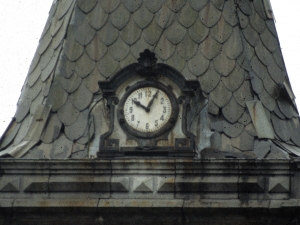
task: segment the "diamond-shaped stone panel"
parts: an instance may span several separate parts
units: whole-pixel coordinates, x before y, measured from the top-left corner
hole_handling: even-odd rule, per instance
[[[111,191],[116,192],[128,192],[129,190],[129,177],[112,177],[111,180]]]
[[[20,178],[12,177],[13,178],[9,177],[2,176],[0,182],[0,192],[19,192],[20,190]]]
[[[136,192],[149,193],[154,191],[154,181],[153,177],[134,177],[133,180],[132,189],[133,187],[133,192]]]
[[[268,191],[271,193],[288,193],[290,190],[290,181],[289,177],[270,177],[269,180],[269,186]]]
[[[166,177],[162,178],[164,177],[158,177],[157,180],[157,186],[156,188],[157,192],[169,192],[173,193],[175,189],[175,179],[174,177],[164,178]]]

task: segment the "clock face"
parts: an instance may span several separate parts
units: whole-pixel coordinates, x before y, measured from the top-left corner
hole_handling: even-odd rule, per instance
[[[124,108],[123,108],[125,120],[130,127],[135,130],[143,133],[159,131],[163,126],[167,124],[172,114],[172,106],[171,101],[167,94],[162,90],[155,87],[147,86],[135,90],[127,97],[124,103]]]

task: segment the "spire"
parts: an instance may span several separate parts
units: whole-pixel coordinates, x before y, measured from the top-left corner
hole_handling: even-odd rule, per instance
[[[107,131],[109,126],[106,103],[98,86],[98,82],[110,79],[120,70],[133,63],[138,62],[139,54],[147,49],[154,53],[160,63],[164,63],[180,72],[188,80],[198,80],[207,102],[206,111],[199,114],[200,125],[196,124],[193,129],[196,139],[196,150],[201,158],[288,158],[300,156],[300,124],[294,96],[289,82],[268,0],[259,1],[211,0],[155,0],[151,1],[99,0],[54,1],[38,48],[34,57],[18,103],[18,108],[13,120],[0,140],[0,157],[29,158],[86,158],[95,157],[100,145],[100,135]]]

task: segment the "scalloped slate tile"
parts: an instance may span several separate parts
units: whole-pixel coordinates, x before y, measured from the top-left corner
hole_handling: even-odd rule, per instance
[[[268,92],[264,90],[263,92],[259,94],[259,97],[264,106],[270,111],[273,111],[276,105],[276,102],[274,98],[268,94]]]
[[[186,4],[186,0],[166,0],[166,5],[168,5],[168,6],[172,11],[176,12],[180,11],[185,4]]]
[[[254,8],[252,4],[249,0],[240,0],[238,6],[244,14],[248,15],[248,16],[252,14],[254,10]]]
[[[277,40],[271,33],[268,29],[265,29],[263,33],[260,36],[263,43],[266,48],[271,52],[275,52],[279,47],[278,41]]]
[[[93,93],[97,93],[99,91],[99,87],[98,82],[105,79],[101,76],[97,68],[95,67],[94,69],[89,76],[86,77],[83,81],[85,85],[89,90],[89,91]]]
[[[60,77],[60,82],[63,88],[66,92],[71,93],[75,91],[80,85],[82,81],[82,80],[78,75],[77,73],[74,73],[71,77],[67,79],[63,77]]]
[[[200,48],[198,48],[198,50],[196,54],[193,58],[188,61],[188,67],[191,72],[197,76],[199,76],[203,74],[206,71],[210,64],[209,60],[206,59],[202,54]]]
[[[83,82],[82,82],[78,89],[74,92],[75,93],[70,94],[70,99],[75,108],[80,111],[85,110],[90,104],[92,100],[93,96],[93,95],[86,87]]]
[[[79,115],[79,111],[74,107],[69,99],[64,105],[64,106],[59,109],[57,113],[58,117],[62,123],[64,123],[66,125],[70,125],[76,121]]]
[[[228,23],[232,26],[235,26],[238,22],[238,20],[236,14],[236,8],[235,1],[233,0],[227,0],[224,5],[224,7],[222,13],[223,16],[227,23]]]
[[[279,108],[281,111],[285,116],[286,117],[290,119],[292,118],[294,114],[293,111],[294,111],[293,107],[290,102],[290,101],[287,100],[282,98],[278,98],[277,100]]]
[[[128,11],[132,13],[139,9],[141,6],[143,1],[141,0],[134,0],[136,1],[128,0],[122,0],[122,2]]]
[[[88,13],[94,8],[98,1],[96,0],[87,0],[89,1],[83,0],[77,0],[77,5],[83,12]]]
[[[72,141],[79,139],[83,135],[86,128],[88,124],[89,115],[89,111],[88,109],[84,111],[79,113],[79,115],[75,122],[73,123],[69,126],[65,126],[65,133],[69,140],[70,139]]]
[[[8,146],[13,140],[17,134],[20,128],[21,124],[22,123],[18,123],[15,121],[13,121],[9,126],[4,134],[1,138],[2,140],[1,139],[0,149],[2,149]]]
[[[219,20],[222,14],[222,12],[218,9],[210,2],[199,12],[199,17],[203,24],[210,28],[214,26]]]
[[[266,76],[263,81],[264,86],[266,91],[274,98],[277,98],[279,96],[280,92],[280,86],[275,83],[271,78],[270,76]]]
[[[76,38],[69,38],[68,40],[64,42],[64,44],[63,49],[65,54],[70,61],[75,61],[82,55],[84,51],[84,47],[78,43],[75,39]],[[70,28],[68,32],[72,32]],[[72,34],[68,34],[71,36],[72,36]]]
[[[123,28],[120,34],[125,43],[129,44],[127,45],[131,45],[133,44],[140,38],[142,33],[142,29],[138,26],[136,24],[133,20],[133,18],[132,16],[129,22],[124,29]]]
[[[206,72],[202,75],[198,77],[198,79],[200,83],[201,88],[204,92],[209,93],[215,89],[219,83],[221,78],[220,74],[216,72],[214,68],[211,64]]]
[[[178,49],[177,52],[170,58],[165,62],[170,66],[171,66],[176,69],[176,70],[181,71],[184,69],[186,63],[185,59],[181,58],[181,57],[178,52]]]
[[[215,26],[211,29],[212,35],[219,43],[223,43],[228,40],[231,35],[233,30],[232,26],[231,26],[225,21],[223,15],[221,18]]]
[[[47,144],[51,143],[59,137],[61,129],[62,124],[59,119],[57,115],[58,114],[51,114],[49,117],[49,119],[42,134],[41,139],[43,142],[43,143]]]
[[[63,54],[62,53],[58,62],[58,67],[57,65],[55,73],[58,77],[59,75],[66,78],[70,78],[73,74],[75,70],[75,62],[73,62],[69,61],[67,57]]]
[[[299,148],[300,144],[300,126],[299,119],[297,118],[292,118],[294,119],[290,120],[290,125],[291,135],[291,139]]]
[[[144,38],[139,39],[133,46],[131,46],[130,50],[134,57],[137,59],[140,57],[140,53],[144,51],[146,49],[152,50],[153,48],[150,44],[146,42]]]
[[[56,159],[67,159],[71,154],[72,150],[73,142],[68,139],[63,133],[54,143],[51,147],[51,158]]]
[[[189,3],[186,3],[184,7],[181,9],[177,15],[178,20],[183,27],[188,28],[194,24],[194,23],[198,17],[198,12],[191,7]]]
[[[155,15],[155,20],[158,25],[162,28],[164,29],[168,27],[174,22],[175,18],[175,14],[165,3],[161,8]]]
[[[160,10],[165,1],[166,0],[154,0],[150,1],[144,1],[144,3],[150,12],[151,11],[153,13],[155,13]]]
[[[202,1],[196,0],[189,0],[189,5],[190,3],[191,7],[197,11],[200,11],[204,6],[205,8],[205,6],[208,2],[208,0],[200,0]]]
[[[244,30],[243,28],[242,32],[247,41],[250,45],[254,47],[258,45],[260,41],[260,38],[257,32],[253,29],[251,25],[248,25]]]
[[[110,20],[115,27],[120,30],[124,28],[127,24],[129,20],[131,15],[129,11],[125,8],[123,4],[120,4],[116,10],[111,14],[110,15]]]
[[[275,38],[279,38],[278,37],[275,25],[274,20],[267,20],[266,23],[268,29],[272,34]]]
[[[248,16],[247,16],[239,9],[237,9],[238,16],[239,22],[240,25],[242,29],[246,28],[248,26],[249,22]]]
[[[201,21],[199,17],[198,20],[188,29],[188,33],[192,40],[193,39],[196,43],[200,43],[205,39],[206,39],[209,33],[209,28],[207,28]]]
[[[247,125],[251,122],[251,118],[249,113],[246,109],[243,114],[239,119],[238,122],[246,126]]]
[[[102,7],[107,13],[111,13],[119,6],[120,2],[120,0],[103,0],[99,1]]]
[[[239,88],[243,83],[245,78],[245,72],[243,68],[241,68],[237,63],[234,69],[230,74],[230,75],[226,77],[222,77],[222,80],[224,84],[229,90],[233,92]]]
[[[252,58],[250,64],[251,62],[251,66],[253,70],[258,77],[263,80],[266,76],[269,76],[267,69],[267,67],[261,63],[261,62],[256,56]]]
[[[146,28],[151,22],[152,21],[154,17],[153,13],[152,13],[147,9],[146,4],[143,4],[140,9],[141,10],[136,11],[133,15],[133,19],[137,25],[138,26],[142,29]],[[151,1],[146,1],[149,2]]]
[[[52,40],[52,36],[49,30],[41,39],[38,46],[37,51],[40,55],[42,55],[50,45],[50,44]]]
[[[122,61],[129,53],[129,46],[123,41],[121,37],[119,37],[117,41],[111,46],[109,48],[109,53],[114,59],[118,61]]]
[[[150,24],[143,32],[143,37],[150,45],[154,45],[159,39],[163,31],[163,29],[153,20]]]
[[[249,20],[250,18],[250,22],[252,26],[257,32],[261,34],[266,28],[265,21],[256,13],[252,14],[251,13]]]
[[[163,60],[167,60],[169,58],[174,54],[176,48],[177,47],[166,38],[168,37],[163,34],[165,33],[163,33],[157,44],[155,51],[157,56],[158,57]]]
[[[208,104],[208,112],[213,115],[218,115],[219,113],[219,107],[214,103],[213,102],[210,97]]]
[[[213,35],[208,35],[208,36],[200,45],[200,49],[202,53],[206,58],[210,60],[216,57],[220,52],[222,48],[222,45],[215,40],[212,36]]]
[[[60,49],[56,49],[58,50],[55,50],[54,54],[49,62],[45,68],[41,71],[41,75],[40,76],[43,82],[48,79],[49,75],[50,76],[54,69],[57,63],[60,52],[61,52]]]
[[[240,117],[241,117],[245,110],[245,108],[239,105],[235,99],[236,98],[231,98],[230,102],[224,107],[222,109],[223,116],[231,123],[233,123],[237,122]]]
[[[261,79],[253,72],[250,72],[250,80],[252,85],[252,89],[258,94],[260,94],[264,89],[263,83]]]
[[[235,91],[233,95],[234,95],[235,100],[243,107],[246,107],[246,101],[254,100],[253,99],[251,88],[251,85],[249,81],[250,80],[245,80],[243,84],[241,85],[239,89]]]
[[[195,56],[196,53],[198,48],[198,44],[193,41],[190,37],[189,35],[186,35],[182,41],[177,45],[177,51],[180,56],[184,59],[186,60],[190,60],[191,58]]]
[[[95,61],[97,61],[101,59],[104,56],[108,49],[106,45],[102,43],[99,33],[97,33],[92,41],[86,46],[85,50],[89,57]]]
[[[243,131],[244,129],[244,125],[240,124],[241,123],[236,123],[232,124],[224,120],[223,123],[223,130],[225,134],[232,138],[238,137]]]
[[[227,56],[231,59],[236,59],[243,51],[243,45],[241,37],[241,33],[238,27],[234,27],[236,28],[233,28],[233,31],[229,39],[225,42],[224,46],[224,50],[225,50]]]
[[[28,132],[28,130],[32,121],[33,117],[32,115],[28,114],[27,115],[23,120],[19,129],[16,136],[15,137],[13,141],[13,145],[18,145],[26,136]]]
[[[50,30],[49,30],[52,37],[56,35],[56,34],[60,29],[62,26],[64,22],[64,18],[60,20],[59,20],[55,17],[53,17],[51,23]]]
[[[181,42],[184,37],[185,37],[186,33],[186,28],[181,25],[178,21],[174,21],[174,23],[166,29],[166,35],[169,41],[175,45],[176,45],[180,42]]]
[[[256,54],[263,64],[267,66],[269,65],[270,61],[273,61],[272,56],[272,55],[264,46],[260,41],[259,43],[255,48]]]
[[[222,108],[228,104],[232,96],[232,92],[227,89],[225,85],[224,85],[222,81],[218,83],[218,85],[210,94],[211,97],[214,103],[221,108]]]
[[[78,75],[83,78],[87,76],[92,72],[95,67],[95,63],[85,52],[76,62],[75,66],[75,70]]]
[[[105,45],[109,46],[115,42],[119,35],[119,31],[112,25],[110,21],[105,24],[105,25],[99,32],[99,36],[101,40]]]
[[[51,112],[55,112],[62,107],[67,100],[68,96],[68,93],[65,91],[64,90],[61,85],[59,79],[54,79],[51,87],[49,93],[48,97],[47,102],[49,105],[53,105],[52,106]]]
[[[214,5],[216,7],[220,10],[222,10],[223,9],[225,0],[211,0],[211,1]]]
[[[215,68],[218,73],[224,76],[228,76],[233,70],[234,69],[236,64],[234,60],[229,59],[224,52],[225,51],[221,51],[219,55],[213,59],[213,64]],[[241,75],[243,75],[242,73]]]
[[[57,8],[56,14],[58,15],[58,19],[59,19],[63,18],[71,7],[71,6],[74,2],[74,0],[69,0],[71,1],[63,1],[59,2],[59,6]]]
[[[266,16],[266,12],[265,8],[263,4],[263,1],[253,1],[253,4],[254,8],[261,18],[265,20],[267,18]]]
[[[254,142],[254,137],[247,132],[245,129],[238,137],[234,138],[231,139],[232,146],[233,146],[243,151],[249,151],[253,150]]]
[[[137,59],[138,58],[136,58],[130,53],[125,59],[120,62],[120,67],[123,68],[133,63],[136,63]]]
[[[93,10],[93,11],[88,14],[87,17],[86,17],[89,23],[94,29],[99,30],[105,25],[108,19],[108,13],[104,11],[99,2],[98,3],[94,9]],[[84,1],[86,0],[82,0]]]
[[[103,76],[108,77],[112,75],[116,70],[118,66],[118,62],[114,59],[107,53],[106,53],[104,57],[99,60],[97,64],[97,67],[99,71]],[[109,67],[106,65],[110,65]]]
[[[285,71],[281,70],[279,66],[277,65],[273,59],[269,62],[269,64],[267,68],[270,75],[275,82],[280,85],[284,82],[285,78]]]

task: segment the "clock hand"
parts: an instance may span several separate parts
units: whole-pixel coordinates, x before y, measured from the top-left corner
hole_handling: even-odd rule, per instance
[[[157,98],[159,90],[157,90],[157,91],[153,96],[149,103],[148,102],[147,109],[149,110],[148,113],[150,111],[150,107],[151,107],[153,103],[155,98]]]
[[[138,106],[142,108],[147,112],[149,112],[148,108],[143,105],[138,101],[134,101],[134,100],[132,101]]]

